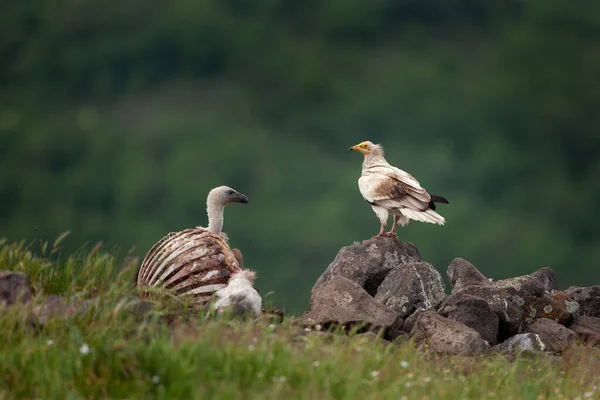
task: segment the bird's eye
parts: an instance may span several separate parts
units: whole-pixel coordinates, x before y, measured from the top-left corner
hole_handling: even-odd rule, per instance
[[[363,148],[367,148],[367,145],[362,144],[364,145],[360,146]]]
[[[228,193],[229,195],[233,195],[234,193],[234,191],[233,190],[229,190]]]

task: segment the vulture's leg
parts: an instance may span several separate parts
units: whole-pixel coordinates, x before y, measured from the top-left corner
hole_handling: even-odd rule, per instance
[[[397,234],[396,231],[398,222],[400,218],[399,216],[395,215],[393,217],[393,222],[391,230],[387,233],[389,233],[394,236],[398,235]]]
[[[374,239],[378,238],[382,236],[386,236],[385,229],[385,224],[383,223],[381,223],[381,227],[379,233],[371,238]]]

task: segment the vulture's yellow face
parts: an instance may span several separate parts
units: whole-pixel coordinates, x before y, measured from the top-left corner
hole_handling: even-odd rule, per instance
[[[365,155],[369,154],[371,152],[373,144],[369,141],[365,141],[353,146],[348,149],[348,152],[353,151],[351,150],[357,151]]]

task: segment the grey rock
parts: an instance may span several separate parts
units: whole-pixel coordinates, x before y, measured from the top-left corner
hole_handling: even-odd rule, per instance
[[[600,286],[582,287],[572,286],[564,291],[580,304],[580,315],[590,317],[600,318]]]
[[[471,285],[457,290],[453,290],[452,294],[444,301],[440,307],[442,309],[451,304],[455,296],[463,296],[467,294],[484,299],[488,304],[490,308],[496,315],[499,321],[498,334],[498,340],[502,341],[520,332],[522,328],[522,318],[523,314],[520,307],[515,304],[512,296],[504,289],[497,288],[491,285]]]
[[[547,318],[541,318],[534,323],[528,326],[527,330],[531,333],[537,334],[546,346],[545,351],[548,351],[558,353],[562,352],[574,343],[576,336],[574,332],[555,321]]]
[[[495,346],[494,345],[494,349],[502,352],[506,352],[513,353],[511,352],[532,351],[544,351],[547,349],[547,345],[543,342],[538,334],[532,333],[522,333],[511,337],[502,343]]]
[[[396,238],[382,237],[380,238],[367,240],[344,247],[339,251],[336,257],[316,282],[312,290],[311,295],[335,276],[342,276],[356,283],[374,297],[378,287],[392,269],[411,262],[422,261],[417,248],[411,244],[401,242]]]
[[[480,297],[474,296],[464,292],[458,292],[448,297],[443,306],[438,311],[439,314],[450,319],[460,322],[469,327],[477,331],[481,336],[485,340],[491,345],[495,345],[498,341],[499,323],[499,319],[495,312],[491,309],[487,301]]]
[[[430,308],[435,308],[444,300],[445,296],[444,286],[441,275],[431,264],[424,262],[414,262],[394,268],[390,271],[379,287],[374,299],[389,307],[399,313],[402,318],[409,316],[417,310],[426,310]]]
[[[500,280],[493,282],[493,286],[497,288],[506,290],[511,296],[518,296],[526,301],[531,298],[540,297],[544,294],[545,290],[542,284],[538,283],[536,279],[528,275]]]
[[[27,275],[21,272],[5,271],[0,271],[0,304],[12,305],[19,302],[24,304],[32,299],[32,294]]]
[[[409,334],[411,333],[418,318],[424,311],[425,310],[416,310],[416,311],[405,319],[404,322],[402,329],[405,333]]]
[[[395,311],[379,303],[358,284],[342,276],[337,275],[332,277],[325,283],[313,289],[310,301],[311,310],[298,318],[297,323],[307,326],[321,325],[326,327],[332,324],[338,325],[342,324],[365,323],[374,328],[382,327],[400,330],[403,322]]]
[[[543,287],[546,292],[552,293],[560,290],[556,282],[555,275],[552,269],[547,267],[544,267],[530,274],[531,277]]]
[[[454,291],[455,290],[459,290],[465,287],[476,285],[490,286],[490,281],[482,274],[469,262],[462,258],[455,258],[449,266],[447,270],[447,276]]]
[[[126,295],[122,295],[114,309],[115,312],[123,311],[131,314],[137,317],[144,317],[151,313],[155,308],[154,303],[141,299],[136,296]]]
[[[591,344],[600,344],[600,318],[584,316],[579,316],[574,319],[574,321],[567,327],[575,333],[578,339],[586,343]]]
[[[67,319],[73,317],[80,311],[80,307],[73,302],[69,303],[65,297],[54,295],[48,295],[43,299],[42,303],[33,307],[32,314],[34,321],[43,326],[53,319]]]
[[[411,337],[416,343],[427,344],[430,350],[442,354],[473,357],[479,355],[488,351],[490,347],[481,337],[478,332],[457,321],[445,318],[430,309],[420,314],[415,324],[411,333]]]

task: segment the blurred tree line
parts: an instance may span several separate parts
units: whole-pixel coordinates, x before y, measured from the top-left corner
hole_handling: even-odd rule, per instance
[[[362,1],[202,0],[92,2],[31,0],[4,4],[0,24],[0,235],[12,239],[52,239],[65,230],[74,232],[66,243],[72,247],[100,240],[141,256],[167,232],[206,224],[205,199],[209,189],[224,183],[248,195],[250,204],[227,206],[224,225],[233,246],[242,249],[247,266],[258,271],[257,285],[263,294],[273,291],[274,305],[293,311],[305,310],[311,286],[342,246],[372,237],[378,230],[378,220],[357,191],[362,157],[345,149],[363,139],[383,143],[389,162],[412,173],[430,192],[448,197],[450,204],[438,207],[448,223],[443,227],[414,222],[399,231],[399,239],[412,242],[443,273],[454,257],[463,256],[494,279],[528,273],[545,265],[556,270],[560,286],[600,283],[599,221],[594,205],[600,194],[600,84],[600,2],[546,0],[493,2],[476,0]]]

